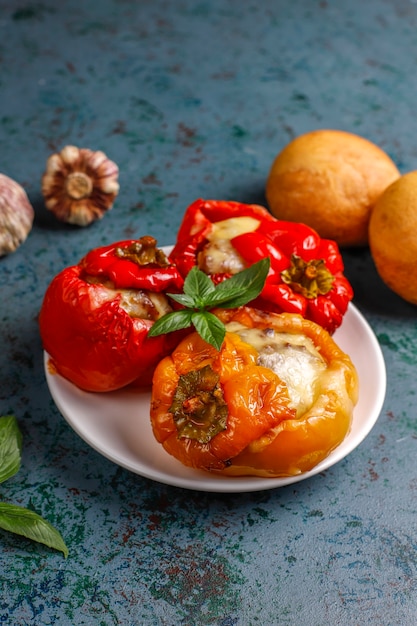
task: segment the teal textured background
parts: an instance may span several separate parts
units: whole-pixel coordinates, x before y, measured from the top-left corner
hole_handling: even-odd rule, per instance
[[[60,529],[70,550],[69,558],[15,536],[0,532],[0,623],[32,625],[272,626],[415,626],[417,619],[417,462],[416,397],[417,335],[416,310],[389,291],[378,279],[368,249],[344,251],[346,271],[355,289],[355,304],[366,317],[382,345],[388,373],[387,396],[381,416],[369,436],[351,455],[325,473],[291,487],[249,494],[223,495],[193,492],[158,484],[123,470],[93,451],[70,429],[54,405],[45,382],[37,318],[47,284],[64,267],[76,262],[88,249],[123,238],[154,234],[162,246],[172,242],[186,206],[198,197],[265,203],[264,185],[273,158],[294,136],[318,128],[340,128],[365,136],[388,152],[403,173],[417,168],[417,98],[417,3],[407,0],[329,1],[163,0],[40,1],[0,0],[0,171],[23,184],[37,212],[34,227],[27,241],[13,254],[0,260],[0,414],[15,413],[24,435],[23,463],[17,476],[0,486],[0,499],[32,507]],[[121,190],[113,209],[101,221],[83,229],[59,224],[44,208],[39,185],[48,155],[68,144],[102,150],[119,165]]]

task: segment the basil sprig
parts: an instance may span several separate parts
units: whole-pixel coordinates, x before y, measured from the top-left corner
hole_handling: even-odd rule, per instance
[[[187,328],[193,325],[202,338],[218,350],[220,350],[226,333],[224,325],[210,310],[217,307],[230,309],[242,306],[255,299],[262,290],[270,267],[270,258],[265,258],[251,266],[215,285],[208,275],[195,266],[190,271],[185,280],[182,294],[167,294],[185,308],[180,310],[168,313],[155,322],[147,335],[156,336]]]
[[[0,528],[7,531],[20,535],[62,552],[66,558],[68,554],[68,549],[60,533],[46,520],[32,510],[6,502],[0,502]],[[0,416],[0,483],[4,482],[19,471],[21,462],[22,436],[15,415]]]

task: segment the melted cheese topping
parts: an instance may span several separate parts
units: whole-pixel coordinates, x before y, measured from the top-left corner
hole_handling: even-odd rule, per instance
[[[90,297],[95,299],[95,304],[98,308],[105,302],[115,299],[118,294],[120,296],[119,305],[130,317],[135,318],[155,321],[172,310],[167,297],[162,293],[136,289],[116,289],[113,283],[108,280],[103,282],[99,277],[86,276],[85,279],[89,284],[94,284],[99,285],[101,289],[94,291]]]
[[[121,297],[118,305],[128,313],[130,317],[155,321],[167,313],[172,311],[166,296],[161,293],[131,289],[121,289],[117,291]]]
[[[241,216],[213,223],[211,232],[207,236],[208,242],[204,248],[199,254],[198,259],[198,265],[201,270],[208,274],[225,273],[234,274],[244,269],[246,265],[243,259],[231,243],[231,239],[238,236],[246,233],[255,231],[258,227],[260,222],[256,219],[249,216]]]
[[[207,237],[209,241],[222,240],[229,240],[239,235],[255,231],[258,227],[261,221],[249,216],[241,216],[239,217],[231,218],[213,223],[212,229]]]
[[[237,333],[243,341],[254,347],[258,353],[257,364],[269,368],[275,372],[280,379],[286,383],[292,405],[296,410],[298,415],[305,413],[312,405],[316,396],[316,384],[322,374],[328,366],[311,339],[302,334],[280,333],[270,329],[248,328],[236,322],[232,322],[226,325],[227,331]]]
[[[232,245],[229,240],[220,240],[208,243],[198,255],[198,267],[207,274],[211,275],[219,273],[235,274],[246,268],[245,262]]]

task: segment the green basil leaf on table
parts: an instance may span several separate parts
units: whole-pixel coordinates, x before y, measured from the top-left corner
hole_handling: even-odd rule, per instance
[[[16,419],[14,415],[0,416],[0,483],[5,481],[18,472],[21,462],[22,436]]]
[[[60,533],[46,520],[31,510],[10,503],[0,502],[0,529],[20,535],[48,546],[62,552],[66,558],[68,554],[68,549]],[[12,415],[0,416],[0,483],[4,482],[17,473],[21,466],[22,435],[16,417]]]
[[[7,531],[20,535],[57,550],[63,552],[65,559],[68,555],[68,549],[60,533],[46,520],[36,513],[28,509],[8,503],[0,502],[0,528]]]

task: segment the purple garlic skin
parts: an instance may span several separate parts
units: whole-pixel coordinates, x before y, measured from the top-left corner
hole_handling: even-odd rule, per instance
[[[34,210],[23,187],[15,181],[4,174],[0,174],[0,257],[7,255],[13,252],[25,241],[33,226],[34,214]]]

